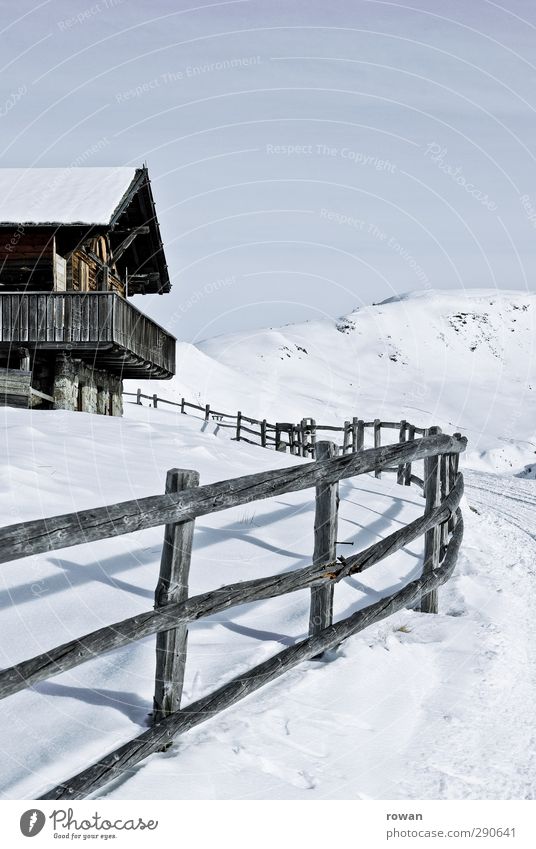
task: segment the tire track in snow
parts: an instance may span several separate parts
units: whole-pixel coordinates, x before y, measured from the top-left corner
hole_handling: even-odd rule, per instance
[[[536,649],[532,636],[536,609],[535,564],[536,558],[536,482],[469,471],[465,473],[467,502],[478,507],[479,516],[466,511],[466,532],[456,576],[442,591],[442,606],[448,616],[423,624],[420,639],[429,634],[442,634],[443,650],[435,657],[442,686],[422,708],[427,719],[423,724],[424,734],[414,742],[412,757],[400,789],[402,796],[447,799],[536,799],[536,734],[534,729],[533,706],[536,683]],[[449,612],[458,614],[458,628],[451,628]]]

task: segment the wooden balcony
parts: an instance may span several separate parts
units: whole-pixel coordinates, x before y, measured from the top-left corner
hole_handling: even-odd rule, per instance
[[[96,368],[103,368],[125,378],[149,377],[165,379],[175,375],[175,338],[118,294],[107,292],[68,292],[0,293],[0,347],[4,352],[15,346],[43,352],[70,352],[73,356],[91,363]]]

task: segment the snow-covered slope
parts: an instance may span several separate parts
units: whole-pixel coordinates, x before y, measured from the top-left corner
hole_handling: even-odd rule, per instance
[[[76,413],[0,409],[3,458],[0,474],[0,508],[5,524],[162,492],[167,469],[174,466],[198,469],[203,483],[305,461],[234,442],[193,417],[129,405],[125,420]],[[0,727],[1,774],[0,793],[9,798],[33,795],[60,781],[145,727],[151,709],[154,684],[154,637],[75,669],[2,702],[3,721]],[[152,608],[164,528],[154,529],[3,565],[0,596],[1,666],[10,665],[114,621]],[[192,593],[203,592],[232,582],[293,569],[311,562],[314,516],[314,494],[306,490],[208,516],[197,522],[190,585]],[[308,633],[308,592],[300,592],[276,600],[248,605],[191,626],[185,699],[193,700]],[[368,477],[341,484],[342,505],[339,538],[362,548],[414,518],[423,507],[420,494]],[[362,580],[348,579],[337,591],[336,612],[340,617],[402,584],[420,569],[421,544],[419,540],[377,570],[371,569]],[[282,795],[294,794],[294,785],[307,790],[307,781],[275,764],[265,769]],[[182,785],[171,792],[179,796],[187,790]],[[147,785],[143,794],[153,798],[154,790]],[[212,792],[223,795],[227,792],[220,784]],[[193,795],[201,793],[201,785],[191,788]],[[210,772],[210,760],[199,766]],[[251,768],[252,775],[259,771],[259,763]]]
[[[470,478],[469,497],[479,513],[465,508],[467,534],[455,577],[441,592],[438,617],[405,611],[351,639],[323,661],[305,664],[233,709],[179,739],[171,751],[149,758],[129,776],[98,794],[108,798],[534,798],[534,748],[530,742],[536,657],[532,635],[536,603],[533,592],[535,540],[485,504],[501,504],[501,479],[474,472]],[[73,413],[1,409],[3,461],[0,482],[0,510],[9,522],[161,492],[167,467],[196,467],[203,482],[304,461],[231,441],[211,424],[176,413],[128,405],[124,420]],[[2,763],[0,791],[3,798],[34,797],[145,728],[152,705],[155,638],[149,638],[4,700],[0,740]],[[83,633],[151,607],[162,541],[160,528],[3,565],[0,604],[3,665],[9,665]],[[314,508],[311,492],[293,494],[206,517],[197,522],[191,576],[192,593],[310,562]],[[308,593],[297,593],[282,599],[248,605],[191,626],[185,700],[190,702],[302,636],[307,629]],[[342,484],[339,538],[362,548],[410,520],[423,508],[418,492],[367,476]],[[401,583],[421,568],[417,544],[336,589],[336,617],[344,616]],[[521,481],[529,521],[532,480]],[[510,487],[511,510],[516,510],[516,493]]]
[[[535,798],[536,750],[533,731],[533,696],[536,680],[534,565],[536,558],[536,516],[532,342],[535,300],[532,296],[480,292],[464,295],[425,293],[360,310],[340,322],[325,321],[215,339],[197,347],[180,345],[178,379],[150,385],[159,395],[185,396],[254,415],[298,420],[307,415],[338,423],[351,415],[399,417],[466,430],[472,444],[466,467],[465,539],[456,573],[440,594],[440,614],[434,617],[406,610],[349,640],[322,662],[306,663],[246,701],[181,738],[168,753],[155,755],[101,795],[113,798]],[[73,413],[1,409],[3,460],[0,470],[0,506],[5,524],[162,491],[167,468],[174,466],[199,469],[203,482],[304,461],[232,441],[224,430],[175,410],[126,404],[124,420]],[[0,792],[6,798],[33,797],[144,729],[151,706],[154,670],[154,637],[5,700],[0,739],[3,765]],[[162,541],[161,528],[3,565],[0,616],[3,665],[8,665],[87,631],[151,607]],[[314,507],[312,493],[305,491],[221,513],[197,521],[191,577],[192,593],[306,564],[311,557]],[[185,700],[190,702],[306,633],[308,606],[307,592],[251,605],[193,625],[190,634]],[[353,542],[355,552],[422,512],[422,499],[415,490],[368,476],[342,484],[339,540]],[[405,581],[420,568],[420,546],[416,544],[336,589],[336,616],[343,616]]]
[[[350,417],[398,419],[403,417],[420,425],[438,424],[448,431],[460,430],[471,439],[468,462],[481,467],[487,463],[499,468],[520,470],[533,460],[536,447],[536,296],[527,293],[469,290],[465,292],[421,291],[357,310],[340,320],[325,320],[217,337],[195,346],[182,343],[178,351],[178,376],[174,381],[151,384],[150,391],[166,397],[196,399],[232,413],[238,408],[255,417],[299,421],[304,415],[337,425]]]

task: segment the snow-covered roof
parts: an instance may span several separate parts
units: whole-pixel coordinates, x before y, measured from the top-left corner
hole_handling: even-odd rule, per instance
[[[65,168],[0,168],[0,224],[72,224],[103,225],[108,224],[136,176],[136,169],[132,167],[69,167]]]

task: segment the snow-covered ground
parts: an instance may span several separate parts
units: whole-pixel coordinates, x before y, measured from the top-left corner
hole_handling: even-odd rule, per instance
[[[98,794],[108,798],[536,798],[536,743],[533,730],[533,696],[536,683],[535,614],[536,481],[532,478],[534,423],[532,342],[534,299],[527,295],[480,293],[474,298],[430,293],[359,311],[341,322],[308,324],[207,342],[199,349],[183,345],[178,380],[151,386],[159,395],[197,397],[222,408],[289,420],[309,415],[337,423],[352,415],[400,417],[467,431],[472,444],[464,463],[467,485],[465,540],[454,577],[441,591],[439,616],[404,611],[348,641],[326,659],[305,664],[242,703],[184,736],[167,753],[154,755],[127,777]],[[0,501],[4,523],[160,492],[170,466],[198,468],[203,483],[304,460],[233,442],[213,424],[173,411],[128,405],[123,420],[71,413],[0,410],[4,425]],[[3,765],[0,791],[5,799],[35,796],[144,729],[151,706],[154,669],[153,637],[4,700],[0,740]],[[162,540],[161,528],[2,566],[2,665],[10,664],[97,627],[151,607]],[[311,491],[260,502],[198,520],[190,585],[193,592],[306,564],[311,556],[314,505]],[[307,626],[307,592],[233,610],[191,627],[185,697],[190,702],[304,634]],[[340,538],[360,549],[419,514],[424,503],[416,490],[368,476],[342,483]],[[336,589],[336,615],[340,617],[404,582],[420,568],[419,542]]]

